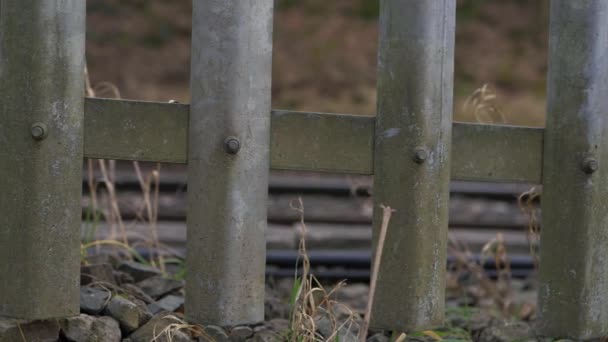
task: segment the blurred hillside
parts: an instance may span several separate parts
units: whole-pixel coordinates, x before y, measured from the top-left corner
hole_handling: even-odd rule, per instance
[[[276,0],[273,81],[273,108],[374,115],[375,110],[375,88],[378,0]],[[455,75],[455,119],[463,121],[496,120],[509,124],[542,126],[544,122],[545,81],[548,22],[548,0],[458,0]],[[87,58],[93,83],[108,81],[118,86],[124,98],[163,101],[171,99],[188,102],[191,7],[191,0],[88,0]],[[469,95],[486,83],[497,92],[496,108],[503,114],[490,117],[474,114],[472,108],[463,109],[463,104]]]

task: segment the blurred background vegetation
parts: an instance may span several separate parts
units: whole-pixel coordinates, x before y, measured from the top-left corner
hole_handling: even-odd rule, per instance
[[[273,72],[273,108],[374,115],[376,95],[375,90],[378,0],[276,0]],[[544,126],[547,44],[549,0],[458,0],[456,42],[454,119],[461,121],[481,121],[471,108],[463,108],[466,99],[485,84],[496,96],[492,103],[500,113],[500,122],[515,125]],[[120,89],[124,98],[159,101],[175,100],[189,102],[191,0],[88,0],[87,56],[92,82],[110,81]]]

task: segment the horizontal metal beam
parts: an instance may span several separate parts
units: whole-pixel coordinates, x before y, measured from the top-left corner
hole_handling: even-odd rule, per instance
[[[93,98],[86,98],[85,104],[84,141],[84,156],[91,158],[166,162],[173,163],[186,163],[187,159],[189,105],[170,103],[163,103]]]
[[[189,105],[178,104],[87,98],[85,104],[84,156],[94,158],[152,161],[175,163],[187,163]],[[373,149],[375,117],[272,110],[272,123],[270,168],[361,174],[373,174]],[[540,183],[542,161],[543,129],[526,127],[454,123],[453,130],[451,179],[465,180]]]
[[[517,126],[489,125],[461,123],[454,123],[452,134],[452,151],[451,178],[461,180],[488,181],[498,181],[519,182],[537,184],[541,184],[541,178],[543,147],[543,135],[544,129]]]
[[[280,111],[273,111],[271,125],[271,168],[280,169],[307,170],[362,174],[372,174],[373,164],[374,128],[375,122],[374,117]]]

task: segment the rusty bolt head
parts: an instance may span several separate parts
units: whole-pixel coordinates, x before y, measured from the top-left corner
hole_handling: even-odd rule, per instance
[[[35,123],[31,126],[30,130],[32,137],[36,140],[42,140],[46,137],[48,133],[47,126],[43,123]]]
[[[586,158],[583,162],[583,171],[588,174],[591,174],[598,170],[599,166],[599,164],[597,160],[592,158]]]
[[[230,154],[235,154],[239,152],[240,148],[240,143],[238,139],[239,138],[234,137],[230,137],[226,138],[224,142],[226,152]]]
[[[414,158],[413,158],[416,163],[421,164],[425,162],[428,157],[428,151],[424,148],[416,148],[414,151]]]

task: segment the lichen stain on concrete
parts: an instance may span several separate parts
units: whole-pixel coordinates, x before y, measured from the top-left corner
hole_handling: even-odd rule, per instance
[[[381,133],[379,138],[382,139],[386,139],[391,138],[397,136],[401,132],[401,128],[390,128]]]
[[[234,225],[236,229],[239,238],[243,238],[247,235],[243,230],[247,228],[245,224],[245,218],[247,211],[247,202],[244,200],[243,195],[240,189],[237,188],[230,191],[228,198],[229,204],[233,208],[232,212],[231,221]]]
[[[62,171],[60,159],[56,159],[54,160],[53,160],[50,167],[51,173],[52,176],[57,177],[61,176]]]
[[[65,120],[62,120],[63,114],[67,108],[67,104],[65,102],[61,101],[56,101],[52,103],[52,118],[51,116],[52,121],[59,123],[61,123]]]
[[[53,204],[52,195],[48,194],[45,198],[41,199],[40,204],[40,217],[42,221],[46,221],[50,219],[48,218],[51,217],[53,211],[52,204]]]

